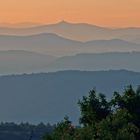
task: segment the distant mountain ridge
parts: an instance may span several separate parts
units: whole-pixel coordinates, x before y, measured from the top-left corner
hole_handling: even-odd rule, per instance
[[[87,72],[81,71],[64,71],[53,73],[27,74],[20,75],[0,76],[0,103],[1,121],[16,122],[26,122],[37,123],[41,121],[44,122],[56,123],[60,120],[62,120],[65,115],[71,116],[71,120],[75,123],[79,122],[78,121],[79,115],[78,109],[79,110],[77,103],[79,99],[83,96],[88,94],[89,90],[96,87],[96,90],[106,94],[108,98],[112,98],[111,97],[114,91],[119,91],[123,90],[125,86],[132,84],[134,88],[140,85],[140,73],[132,72],[130,71],[121,70],[117,71],[101,71],[91,72],[85,71]]]
[[[138,39],[138,41],[135,40],[138,38],[140,38],[140,28],[131,28],[133,27],[127,28],[118,28],[114,29],[110,28],[102,27],[94,25],[92,25],[84,23],[71,23],[64,21],[54,24],[44,25],[28,28],[23,28],[25,29],[19,28],[5,28],[1,27],[0,30],[0,34],[11,35],[28,35],[44,33],[52,33],[60,35],[66,38],[68,38],[72,40],[84,41],[95,40],[108,40],[116,38],[134,42],[136,43],[140,43]]]
[[[21,50],[9,50],[7,51],[0,51],[0,75],[11,74],[17,74],[38,72],[39,72],[43,71],[41,70],[47,67],[47,65],[51,63],[57,59],[56,57],[50,55],[46,55],[34,52],[25,51]]]
[[[96,53],[90,53],[78,54],[71,56],[57,57],[53,56],[34,52],[19,50],[10,50],[8,51],[0,51],[0,75],[13,74],[31,73],[48,72],[53,72],[65,70],[76,70],[89,71],[110,70],[110,69],[115,70],[124,69],[133,71],[140,72],[140,67],[139,63],[140,57],[140,52],[124,52]]]
[[[140,72],[140,67],[139,63],[140,57],[140,52],[111,52],[109,53],[91,53],[79,54],[72,56],[66,56],[59,58],[55,61],[48,65],[47,70],[52,71],[69,70],[82,70],[91,71],[106,70],[110,70],[110,69],[114,70],[125,69]]]
[[[20,50],[33,51],[41,53],[44,53],[56,56],[62,56],[73,55],[79,53],[95,53],[110,52],[121,51],[125,52],[132,51],[140,51],[140,44],[133,43],[126,41],[118,39],[106,40],[97,40],[85,42],[78,41],[67,39],[52,33],[44,33],[42,34],[26,36],[22,36],[0,35],[0,50]]]

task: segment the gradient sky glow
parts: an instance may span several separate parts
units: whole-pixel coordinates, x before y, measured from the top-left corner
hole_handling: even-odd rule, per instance
[[[140,0],[0,0],[0,22],[2,23],[31,22],[36,22],[49,24],[50,23],[54,23],[59,21],[64,20],[72,22],[83,22],[104,26],[114,26],[118,27],[131,26],[140,26]]]

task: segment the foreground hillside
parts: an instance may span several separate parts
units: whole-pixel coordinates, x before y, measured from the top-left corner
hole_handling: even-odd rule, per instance
[[[66,115],[71,116],[71,120],[75,123],[79,120],[78,119],[79,114],[77,106],[77,101],[91,89],[96,87],[98,91],[106,94],[109,99],[112,95],[112,92],[115,90],[119,91],[121,89],[130,84],[134,84],[134,87],[140,85],[140,73],[131,72],[122,70],[118,71],[105,71],[93,72],[71,71],[65,71],[53,73],[32,74],[30,75],[22,75],[0,76],[0,103],[1,121],[14,121],[16,122],[27,121],[35,123],[39,121],[54,123],[62,119]]]

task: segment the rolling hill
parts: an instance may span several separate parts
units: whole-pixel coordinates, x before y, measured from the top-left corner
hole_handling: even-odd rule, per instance
[[[140,44],[130,43],[132,42],[124,41],[119,39],[107,40],[96,40],[92,41],[84,42],[77,41],[64,38],[55,34],[49,33],[45,34],[41,34],[28,36],[12,36],[0,35],[0,50],[20,50],[33,51],[41,53],[45,53],[51,55],[58,56],[62,56],[73,55],[79,53],[96,53],[118,51],[128,52],[129,51],[140,51]]]
[[[0,34],[3,35],[29,35],[45,33],[53,33],[65,37],[63,38],[68,38],[72,40],[82,41],[97,40],[108,40],[118,38],[116,39],[121,39],[129,41],[132,41],[136,43],[140,43],[138,42],[140,41],[136,42],[137,37],[138,39],[140,35],[140,28],[131,28],[133,27],[127,28],[118,28],[114,29],[110,28],[102,27],[94,25],[92,25],[84,23],[71,23],[64,21],[54,24],[46,25],[34,26],[36,27],[21,28],[13,28],[1,27],[0,30]]]
[[[139,63],[140,57],[140,52],[127,52],[97,53],[91,53],[79,54],[71,56],[57,57],[42,54],[34,52],[25,51],[21,50],[11,50],[7,51],[0,51],[0,75],[15,74],[30,73],[49,72],[53,72],[65,70],[76,70],[89,71],[110,70],[116,70],[123,69],[130,70],[138,72],[140,72],[140,67]]]
[[[41,72],[43,68],[46,68],[46,66],[56,60],[57,58],[53,56],[41,54],[39,53],[32,52],[20,50],[10,50],[8,51],[0,51],[0,75],[7,74],[11,74],[26,73]]]
[[[58,59],[47,66],[46,70],[52,71],[69,70],[80,70],[93,71],[102,70],[106,70],[115,69],[113,70],[125,69],[140,72],[140,67],[139,63],[140,57],[140,52],[113,52],[111,53],[96,53],[79,54],[72,56],[67,56],[59,58]]]
[[[60,121],[66,115],[71,116],[71,120],[75,123],[79,122],[78,121],[79,114],[77,102],[82,96],[86,95],[92,88],[96,87],[97,91],[101,92],[106,94],[108,98],[111,98],[114,90],[119,91],[123,89],[127,85],[131,84],[135,87],[140,84],[140,73],[133,72],[122,70],[118,71],[100,71],[96,72],[68,71],[64,71],[53,73],[49,73],[31,74],[29,75],[25,74],[21,75],[1,76],[0,79],[0,103],[1,121],[5,121],[24,122],[28,121],[32,123],[37,123],[41,121],[46,122],[54,123]]]

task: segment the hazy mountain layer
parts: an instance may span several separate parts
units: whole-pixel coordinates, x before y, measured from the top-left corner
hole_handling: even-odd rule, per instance
[[[5,74],[13,74],[22,73],[26,73],[41,72],[42,70],[42,69],[46,68],[47,65],[51,63],[55,60],[56,60],[56,57],[48,55],[41,54],[33,52],[31,52],[20,50],[10,50],[8,51],[0,51],[0,75]]]
[[[97,26],[83,23],[80,23],[74,24],[63,21],[56,24],[52,24],[48,25],[38,26],[30,28],[8,28],[1,27],[0,30],[0,34],[11,35],[28,35],[44,33],[54,33],[70,39],[75,40],[83,41],[94,40],[101,40],[119,38],[117,39],[122,39],[135,42],[135,43],[139,43],[140,43],[138,39],[138,42],[136,42],[137,38],[140,38],[140,28],[124,28],[114,29],[102,27]]]
[[[79,54],[72,56],[67,56],[60,58],[53,62],[49,65],[48,65],[46,70],[52,71],[65,70],[85,70],[89,71],[102,70],[108,70],[112,69],[116,70],[121,69],[125,69],[140,72],[140,61],[139,63],[140,57],[140,52],[134,52],[128,53],[130,52],[122,53],[117,53],[113,52],[115,53],[109,53],[91,54]]]
[[[131,72],[127,71],[109,71],[91,72],[69,71],[59,72],[55,73],[23,75],[4,76],[0,77],[0,103],[1,121],[15,121],[13,122],[22,121],[39,122],[41,121],[48,122],[48,121],[52,123],[60,121],[66,115],[71,116],[72,121],[76,122],[79,116],[79,114],[77,102],[83,95],[87,95],[88,91],[95,87],[96,87],[97,91],[105,93],[108,97],[112,96],[114,90],[120,91],[122,89],[126,86],[130,84],[134,84],[134,87],[140,84],[140,73]]]
[[[140,44],[137,44],[121,40],[117,39],[109,40],[99,40],[84,42],[76,41],[67,39],[54,34],[37,34],[39,35],[25,36],[7,36],[1,35],[0,38],[0,50],[20,50],[33,51],[41,53],[45,53],[51,55],[60,56],[73,55],[79,53],[92,53],[99,52],[97,53],[103,52],[126,51],[140,51]]]
[[[134,52],[128,53],[130,52],[122,53],[111,53],[91,54],[79,54],[72,56],[67,56],[59,58],[53,56],[41,54],[39,53],[31,52],[20,50],[15,50],[11,51],[0,51],[0,75],[7,74],[37,73],[40,72],[53,72],[63,70],[82,70],[87,71],[108,70],[113,69],[111,70],[125,69],[140,72],[140,67],[139,63],[140,57],[140,52]]]

